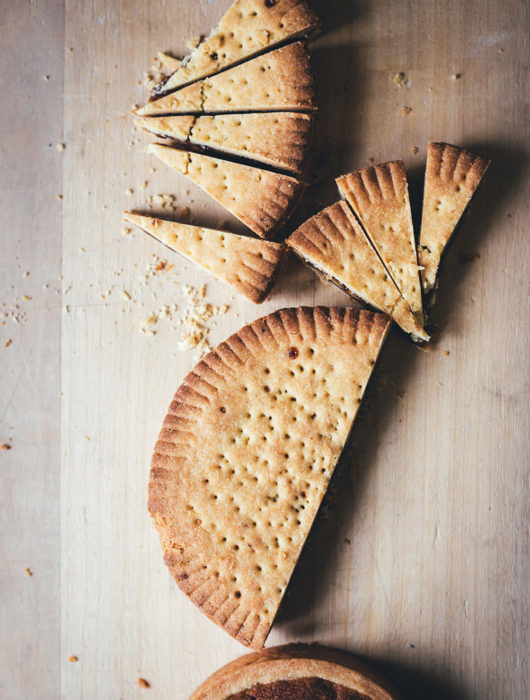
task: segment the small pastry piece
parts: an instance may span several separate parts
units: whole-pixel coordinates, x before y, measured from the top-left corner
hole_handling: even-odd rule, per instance
[[[227,114],[211,116],[199,116],[137,117],[133,120],[136,125],[161,136],[209,148],[264,163],[293,173],[299,176],[305,172],[311,139],[313,117],[309,114],[289,112],[269,112],[267,113]]]
[[[308,264],[327,279],[333,282],[352,296],[390,315],[416,341],[428,341],[429,337],[412,313],[409,304],[402,296],[349,208],[344,202],[340,201],[326,208],[302,224],[285,242]]]
[[[165,561],[181,589],[211,619],[242,644],[258,649],[263,646],[350,430],[390,324],[386,315],[350,308],[299,307],[277,311],[242,328],[197,364],[176,392],[155,447],[149,483],[149,509],[161,540]]]
[[[295,700],[397,700],[398,696],[383,679],[353,656],[337,650],[314,645],[290,644],[265,649],[261,651],[248,654],[227,664],[209,677],[192,696],[189,700],[269,700],[274,699]]]
[[[422,299],[415,239],[408,192],[408,187],[405,169],[402,161],[392,161],[340,176],[336,181],[342,195],[354,211],[371,242],[400,291],[420,323],[423,323]]]
[[[453,234],[458,223],[471,201],[488,166],[491,162],[463,148],[444,143],[430,142],[428,145],[421,226],[418,249],[419,264],[424,268],[420,274],[424,293],[429,293],[434,287],[442,255]]]
[[[297,42],[270,52],[216,75],[194,83],[146,104],[134,113],[140,116],[152,116],[183,113],[199,113],[289,110],[304,111],[316,109],[314,79],[311,69],[309,56],[303,44]]]
[[[214,74],[228,67],[269,49],[280,43],[316,32],[320,27],[320,21],[305,1],[296,0],[236,0],[221,19],[216,29],[183,61],[183,65],[154,90],[154,94],[163,94],[197,80]]]
[[[146,150],[159,158],[174,170],[188,177],[245,224],[255,233],[262,238],[272,238],[276,235],[287,220],[307,185],[292,177],[251,166],[227,161],[158,144],[150,144]]]
[[[130,212],[124,212],[123,217],[124,221],[138,226],[171,249],[188,258],[208,271],[217,278],[226,282],[253,302],[260,303],[265,299],[271,287],[283,254],[284,245],[225,232],[138,215]]]

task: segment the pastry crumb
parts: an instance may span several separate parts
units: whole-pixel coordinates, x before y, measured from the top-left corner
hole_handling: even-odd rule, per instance
[[[405,116],[409,114],[412,110],[412,108],[408,106],[403,106],[402,110],[402,114]]]
[[[4,344],[4,348],[8,348],[12,343],[13,342],[12,339],[8,339]]]
[[[372,156],[371,156],[367,158],[367,162],[371,164],[373,164],[375,162],[375,158]]]
[[[150,684],[145,678],[141,677],[139,677],[137,682],[140,687],[145,689],[150,688]]]
[[[449,350],[445,350],[447,351],[444,351],[444,356],[448,356],[450,355],[450,351]]]
[[[10,444],[6,443],[5,443],[0,446],[0,449],[6,451],[11,449],[12,447]]]
[[[32,577],[33,575],[33,573],[29,567],[27,567],[26,569],[25,567],[25,572],[28,577]]]
[[[405,72],[400,71],[398,72],[390,72],[389,77],[392,82],[399,88],[404,87],[410,87],[411,84]]]
[[[78,660],[78,656],[74,655],[72,655],[68,657],[68,661],[72,663],[76,663]]]
[[[350,545],[351,543],[351,542],[349,538],[345,537],[343,541],[345,543],[343,544]]]
[[[49,81],[50,79],[50,75],[44,75],[43,78],[44,81]]]
[[[415,155],[419,152],[419,148],[416,146],[412,146],[410,150],[411,155]]]
[[[134,192],[133,188],[128,188],[125,192],[126,195],[131,196]]]
[[[22,298],[24,301],[31,301],[32,299],[32,297],[28,295],[23,295]]]
[[[58,143],[56,147],[58,151],[64,151],[66,147],[66,144],[64,143]]]
[[[451,79],[456,81],[462,78],[462,73],[454,73],[453,75],[452,73]]]

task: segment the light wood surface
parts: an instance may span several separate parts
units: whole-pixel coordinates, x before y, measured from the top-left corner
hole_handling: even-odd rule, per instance
[[[163,564],[159,543],[145,506],[150,451],[173,392],[197,358],[179,347],[176,321],[161,320],[153,337],[139,332],[140,321],[162,305],[178,304],[177,321],[187,304],[182,284],[207,285],[207,301],[230,304],[229,312],[210,321],[213,345],[248,321],[285,305],[349,304],[348,298],[291,260],[268,301],[257,308],[139,232],[121,235],[121,209],[143,208],[149,194],[173,193],[178,208],[189,206],[197,223],[243,228],[192,186],[143,153],[149,138],[132,131],[129,108],[145,99],[146,89],[137,85],[158,50],[187,53],[186,39],[209,31],[230,1],[49,0],[26,3],[3,2],[4,106],[0,119],[2,184],[0,282],[7,309],[18,303],[28,312],[24,322],[0,326],[2,382],[0,443],[12,440],[12,450],[2,451],[2,652],[0,656],[1,698],[186,698],[209,673],[246,650],[202,616],[177,588]],[[411,698],[524,700],[530,694],[529,639],[528,277],[527,12],[523,1],[316,1],[325,29],[312,48],[322,105],[317,126],[315,184],[294,221],[337,198],[333,177],[375,161],[403,158],[409,171],[413,204],[417,213],[427,140],[444,140],[470,147],[494,160],[482,189],[443,266],[431,351],[423,354],[395,329],[387,342],[327,504],[313,530],[268,643],[313,640],[352,651],[382,671]],[[141,284],[153,253],[176,265]],[[476,262],[463,264],[461,253],[480,252]],[[401,88],[389,76],[403,71],[407,84]],[[151,682],[150,691],[137,686],[139,676]],[[54,293],[62,273],[62,293]]]

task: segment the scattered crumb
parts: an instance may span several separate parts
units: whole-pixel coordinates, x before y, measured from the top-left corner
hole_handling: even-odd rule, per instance
[[[150,683],[145,679],[141,677],[139,677],[137,682],[140,687],[145,689],[150,688]]]
[[[72,655],[68,657],[68,661],[72,663],[74,663],[78,661],[78,657],[76,655]]]
[[[399,88],[404,87],[410,87],[411,84],[407,76],[404,72],[400,71],[401,72],[391,72],[389,75],[390,80]]]
[[[470,251],[468,252],[461,252],[460,255],[460,262],[463,264],[467,264],[472,263],[476,261],[480,258],[480,254],[476,251]]]
[[[179,218],[184,219],[188,219],[190,215],[190,211],[189,207],[186,206],[182,208],[179,213]]]
[[[32,299],[32,297],[28,295],[23,295],[22,298],[24,301],[31,301]]]
[[[49,81],[50,77],[50,75],[44,75],[43,78],[45,81]]]
[[[123,229],[122,227],[122,235],[127,236],[131,234],[132,230],[132,229],[128,227],[124,227]]]
[[[30,272],[28,271],[26,271],[23,273],[23,277],[26,278],[30,276]]]
[[[408,644],[409,648],[414,649],[415,647],[415,645],[411,643]]]
[[[64,151],[66,147],[66,144],[64,143],[58,143],[56,147],[58,151]]]
[[[8,339],[4,344],[4,348],[8,348],[12,343],[13,342],[12,339]]]
[[[405,395],[405,391],[401,390],[400,390],[396,392],[397,396],[402,399]]]
[[[63,199],[63,195],[61,194],[57,194],[56,196],[57,200],[61,200]]]
[[[411,155],[415,155],[419,152],[419,148],[416,146],[412,146],[410,150]]]
[[[351,543],[351,542],[349,538],[345,537],[343,541],[345,543],[343,544],[350,545]]]
[[[29,567],[27,567],[26,569],[25,567],[25,572],[28,577],[34,576],[33,575],[33,573]]]
[[[73,53],[74,49],[73,47],[70,47],[68,50],[69,53]]]
[[[122,290],[122,295],[126,300],[130,300],[131,299],[131,295],[125,290]]]
[[[195,49],[199,44],[201,41],[201,37],[202,36],[198,35],[193,37],[187,41],[187,47],[191,50]]]
[[[450,351],[449,350],[445,350],[447,351],[444,351],[444,356],[446,356],[446,357],[450,355]]]
[[[11,449],[13,447],[9,444],[7,443],[5,443],[0,446],[0,448],[1,450],[6,451]]]
[[[133,188],[129,188],[125,191],[126,195],[131,196],[134,192]]]
[[[507,218],[512,218],[512,214],[510,213],[508,213],[507,216]]]
[[[367,162],[371,164],[373,164],[375,162],[375,158],[372,156],[371,156],[367,158]]]
[[[452,74],[451,79],[454,80],[459,80],[462,76],[462,74],[460,73],[454,73],[456,74]]]
[[[408,106],[403,106],[402,110],[402,114],[405,116],[409,114],[412,110],[412,108]]]
[[[148,181],[144,181],[138,185],[138,188],[141,189],[146,189],[147,185],[148,185]]]

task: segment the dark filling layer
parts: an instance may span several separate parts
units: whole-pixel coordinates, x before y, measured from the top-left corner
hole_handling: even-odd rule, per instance
[[[349,689],[341,685],[314,677],[309,677],[291,680],[281,681],[265,684],[258,684],[249,689],[230,696],[226,700],[369,700],[368,696]]]

